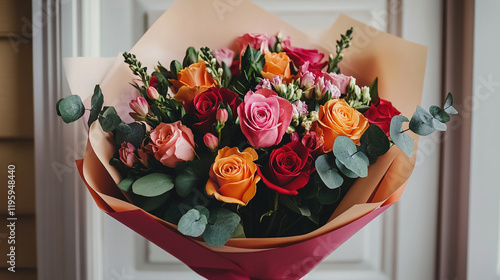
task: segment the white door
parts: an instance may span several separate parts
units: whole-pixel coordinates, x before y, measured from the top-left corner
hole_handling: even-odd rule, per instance
[[[439,142],[432,138],[421,141],[417,166],[401,200],[397,204],[367,226],[343,245],[314,270],[306,279],[380,279],[419,280],[433,279],[435,274],[435,256],[437,213]],[[392,0],[256,0],[254,1],[304,31],[329,28],[339,13],[343,13],[373,26],[429,47],[423,102],[424,107],[440,102],[441,44],[441,1],[427,0],[414,1]],[[88,213],[93,231],[92,240],[94,246],[90,247],[89,262],[94,264],[90,278],[98,280],[202,279],[168,254],[119,223],[94,209]],[[93,33],[89,35],[99,46],[91,46],[91,55],[114,56],[121,52],[129,50],[142,34],[174,1],[167,0],[93,0],[85,5],[90,12],[86,15],[95,17],[82,20],[88,22]]]

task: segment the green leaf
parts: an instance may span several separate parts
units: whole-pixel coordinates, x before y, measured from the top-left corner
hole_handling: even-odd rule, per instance
[[[102,116],[99,117],[99,122],[101,125],[102,129],[106,132],[111,132],[115,130],[121,123],[121,119],[118,115],[114,114],[111,114],[107,116],[106,117]]]
[[[145,125],[140,123],[134,122],[129,124],[121,124],[117,127],[116,140],[117,145],[121,145],[124,142],[130,143],[136,147],[136,149],[140,147],[144,139],[146,131]],[[128,126],[128,129],[124,128]]]
[[[183,61],[183,67],[187,67],[190,66],[190,65],[198,62],[198,53],[193,47],[189,47],[186,51],[186,54]]]
[[[337,202],[340,197],[341,193],[341,188],[337,188],[332,190],[327,188],[321,188],[319,193],[317,197],[317,200],[320,204],[325,205],[330,205],[336,202]]]
[[[237,227],[240,222],[241,218],[235,213],[223,208],[219,208],[212,212],[209,219],[209,223],[206,228],[204,234],[203,232],[203,237],[207,245],[214,247],[220,247],[224,246],[231,237],[235,231]]]
[[[361,145],[366,147],[366,151],[370,157],[378,157],[383,155],[389,150],[390,146],[390,142],[388,138],[384,132],[379,126],[372,124],[368,128],[363,134],[360,140]]]
[[[174,181],[172,176],[166,174],[160,173],[152,173],[140,178],[133,183],[132,187],[133,193],[146,197],[156,197],[161,195],[173,189],[174,185]]]
[[[442,131],[446,131],[447,129],[447,127],[445,123],[443,123],[436,119],[433,119],[433,127],[437,130]]]
[[[231,237],[232,238],[244,238],[246,237],[245,234],[243,226],[239,223],[236,228]]]
[[[127,193],[130,193],[132,190],[132,186],[135,180],[132,178],[129,177],[124,179],[119,183],[118,182],[118,187],[123,191]]]
[[[290,196],[284,195],[280,195],[279,198],[281,203],[286,207],[293,212],[306,217],[311,215],[311,213],[310,209],[306,206],[297,204]]]
[[[315,183],[314,181],[310,179],[310,180],[306,186],[298,190],[300,197],[304,199],[310,199],[314,198],[318,195],[319,191],[319,184]],[[318,180],[322,182],[322,180],[319,176],[317,172],[315,172],[313,176],[318,177]]]
[[[449,114],[458,114],[458,111],[452,106],[453,104],[453,97],[451,93],[449,92],[447,95],[446,100],[445,98],[445,103],[443,107],[445,112]]]
[[[56,103],[56,112],[58,116],[61,116],[61,114],[59,110],[59,106],[60,102],[64,99],[63,98],[59,99]]]
[[[317,173],[323,182],[328,188],[333,189],[340,187],[343,183],[343,179],[338,172],[335,164],[335,160],[331,153],[330,153],[319,156],[316,160],[315,165]]]
[[[352,140],[348,137],[342,136],[338,136],[335,140],[333,147],[333,152],[335,156],[345,167],[353,172],[360,177],[366,177],[368,174],[368,170],[369,160],[365,154],[361,151],[358,151],[357,147]]]
[[[197,206],[192,207],[197,210],[203,215],[207,217],[207,220],[210,216],[210,214],[209,210],[205,207],[200,205],[195,205]]]
[[[369,87],[371,99],[371,103],[372,103],[376,102],[379,96],[378,89],[378,76],[372,83]]]
[[[170,64],[170,70],[173,75],[174,75],[175,79],[177,79],[177,74],[183,69],[183,65],[178,61],[176,60],[172,60]]]
[[[446,97],[444,107],[445,109],[453,105],[453,97],[451,93],[452,92],[449,92]]]
[[[187,213],[183,215],[179,221],[178,226],[178,231],[187,236],[198,237],[203,234],[205,230],[208,223],[207,217],[199,212],[199,211],[195,209],[190,209]]]
[[[458,111],[452,106],[450,106],[446,108],[445,111],[446,113],[451,114],[458,114]]]
[[[402,124],[409,121],[407,118],[401,115],[397,115],[392,118],[390,128],[390,136],[392,141],[410,158],[413,154],[413,139],[408,135],[402,131]]]
[[[432,116],[439,121],[445,123],[450,121],[450,117],[449,114],[444,111],[444,110],[437,106],[431,106],[429,111]]]
[[[337,159],[335,159],[335,162],[337,167],[343,174],[349,178],[353,178],[354,179],[360,177],[357,174],[350,170],[341,162]]]
[[[56,104],[58,113],[61,117],[65,123],[69,123],[73,122],[77,120],[83,116],[85,112],[85,108],[79,95],[71,95],[59,101]]]
[[[92,123],[96,121],[101,111],[102,107],[104,103],[104,98],[101,89],[99,85],[95,85],[94,93],[91,99],[91,106],[90,115],[88,121],[88,126],[90,127]]]
[[[183,198],[188,196],[191,192],[196,186],[200,185],[201,181],[201,178],[190,168],[185,168],[175,179],[175,189],[178,195]]]
[[[433,117],[428,113],[421,107],[417,105],[417,109],[412,118],[409,125],[409,129],[415,133],[421,136],[426,136],[434,132],[435,130],[432,123]]]

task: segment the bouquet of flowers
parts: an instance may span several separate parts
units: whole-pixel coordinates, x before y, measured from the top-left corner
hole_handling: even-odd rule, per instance
[[[88,189],[101,209],[180,259],[198,273],[210,279],[299,279],[358,230],[398,199],[413,167],[414,141],[437,130],[445,130],[451,114],[456,113],[449,94],[443,107],[433,106],[427,111],[419,106],[410,120],[401,114],[420,102],[422,61],[416,61],[418,78],[401,76],[405,87],[415,85],[407,104],[389,98],[398,94],[404,97],[409,93],[395,91],[391,77],[375,71],[367,57],[381,50],[367,51],[356,45],[357,30],[366,30],[367,26],[343,16],[334,28],[345,30],[338,34],[334,51],[330,53],[322,48],[306,48],[294,39],[305,37],[283,23],[266,27],[279,28],[275,36],[259,33],[242,33],[226,40],[231,44],[197,48],[178,42],[160,52],[151,34],[184,11],[187,1],[181,1],[158,21],[131,52],[125,52],[101,83],[95,86],[86,116],[84,103],[77,94],[59,100],[56,106],[58,113],[67,124],[85,116],[89,128],[89,140],[84,159],[77,164]],[[406,62],[411,55],[422,55],[422,47],[413,45],[408,53],[392,54]],[[256,9],[250,2],[243,1],[241,5]],[[398,38],[390,38],[391,42],[401,43]],[[344,55],[350,64],[343,66]],[[267,263],[271,257],[277,266]],[[192,0],[203,6],[207,3]],[[381,32],[377,36],[391,36]],[[150,70],[151,61],[157,61]]]

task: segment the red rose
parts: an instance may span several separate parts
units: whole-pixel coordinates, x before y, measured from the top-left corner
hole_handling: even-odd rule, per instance
[[[158,78],[157,80],[156,76],[152,76],[150,79],[149,84],[149,86],[154,87],[156,87],[158,84]]]
[[[213,131],[213,125],[216,121],[216,115],[221,103],[229,105],[236,118],[237,108],[241,102],[239,99],[237,94],[226,88],[219,88],[213,87],[194,97],[192,104],[189,105],[187,109],[188,112],[195,115],[196,122],[192,127],[203,134],[208,133]]]
[[[378,98],[376,102],[371,104],[369,109],[363,114],[368,120],[370,124],[374,124],[378,126],[385,132],[388,137],[389,135],[390,125],[392,117],[402,114],[394,107],[393,107],[392,103],[386,100]]]
[[[320,155],[324,154],[323,146],[324,144],[323,137],[316,132],[314,131],[308,131],[303,137],[301,141],[301,142],[305,147],[309,149],[311,155],[315,158],[319,157]]]
[[[262,180],[266,186],[282,194],[291,195],[296,195],[298,194],[297,190],[303,187],[308,183],[310,174],[315,170],[312,166],[313,159],[308,150],[301,142],[291,142],[278,149],[272,150],[267,166],[261,167],[258,168],[258,173],[262,178]]]
[[[306,62],[310,62],[309,69],[312,69],[316,71],[321,71],[325,67],[328,62],[326,61],[322,61],[324,57],[324,53],[319,53],[318,50],[312,49],[307,49],[292,47],[284,47],[284,51],[288,56],[294,63],[296,67],[300,67]]]

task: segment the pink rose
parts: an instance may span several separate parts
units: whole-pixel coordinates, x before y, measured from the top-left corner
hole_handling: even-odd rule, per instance
[[[343,95],[347,92],[347,88],[350,82],[351,78],[350,76],[346,76],[342,74],[328,73],[324,73],[323,78],[324,76],[325,81],[329,81],[330,83],[338,88]]]
[[[133,167],[133,166],[137,161],[138,160],[134,152],[135,152],[136,148],[130,143],[123,142],[119,150],[120,159],[122,163],[131,168]]]
[[[194,159],[195,153],[194,149],[195,145],[193,133],[188,127],[182,125],[180,121],[170,124],[166,123],[162,123],[153,130],[150,135],[152,150],[156,159],[166,166],[173,168],[180,162],[185,161],[190,161]]]
[[[324,54],[315,49],[306,49],[294,47],[284,47],[284,51],[294,63],[296,67],[303,66],[305,62],[309,62],[309,68],[316,71],[320,71],[327,65],[328,61],[323,61],[324,57]]]
[[[248,33],[241,35],[238,40],[238,46],[240,50],[242,57],[248,45],[249,45],[254,49],[260,50],[264,52],[269,50],[269,43],[268,36],[265,34],[253,33]]]
[[[266,148],[280,143],[291,121],[292,117],[293,106],[286,100],[278,96],[276,92],[268,89],[260,89],[255,92],[249,91],[245,96],[244,101],[238,108],[238,114],[240,118],[240,126],[243,133],[253,147],[260,148]]]
[[[222,66],[223,61],[227,66],[227,67],[231,67],[235,54],[233,50],[226,48],[222,48],[224,49],[219,49],[215,51],[214,52],[214,56],[221,66]]]

